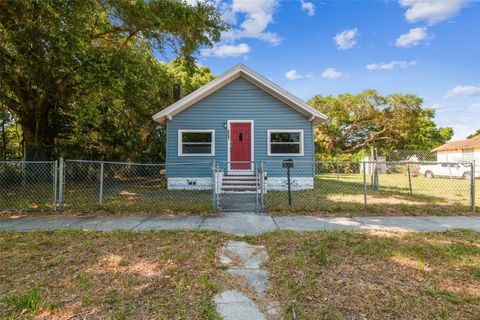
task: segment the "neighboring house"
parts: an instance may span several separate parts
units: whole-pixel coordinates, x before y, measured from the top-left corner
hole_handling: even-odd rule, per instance
[[[263,163],[267,176],[267,189],[286,189],[286,170],[281,166],[282,160],[292,159],[295,166],[292,170],[292,185],[297,189],[313,188],[314,172],[314,127],[328,120],[327,116],[285,90],[243,65],[239,64],[192,93],[154,115],[153,119],[158,123],[166,125],[166,156],[168,189],[210,189],[212,182],[212,172],[210,163],[215,159],[215,165],[221,168],[222,176],[234,176],[248,181],[248,176],[254,176],[257,168]]]
[[[477,165],[480,165],[480,134],[474,137],[466,140],[453,141],[441,146],[434,149],[432,151],[437,153],[437,161],[442,162],[450,162],[469,161],[467,162],[475,161]]]

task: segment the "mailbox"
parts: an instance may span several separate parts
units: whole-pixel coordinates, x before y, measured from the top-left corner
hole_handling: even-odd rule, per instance
[[[286,159],[288,160],[283,160],[282,165],[283,168],[285,168],[289,169],[294,167],[294,163],[292,159]]]

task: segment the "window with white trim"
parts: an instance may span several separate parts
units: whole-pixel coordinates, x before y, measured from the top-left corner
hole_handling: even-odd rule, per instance
[[[268,156],[303,156],[303,130],[268,130]]]
[[[215,152],[215,130],[178,130],[178,144],[179,156],[213,156]]]

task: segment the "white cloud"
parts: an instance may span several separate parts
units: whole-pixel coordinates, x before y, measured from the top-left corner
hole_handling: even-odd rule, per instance
[[[346,75],[342,72],[338,71],[334,68],[327,68],[322,72],[321,76],[325,78],[336,79]]]
[[[248,0],[233,0],[231,4],[223,4],[220,6],[222,9],[224,19],[225,18],[231,23],[237,23],[237,15],[241,15],[244,19],[239,26],[228,31],[223,34],[224,39],[232,41],[244,38],[252,38],[261,40],[269,43],[273,45],[278,45],[281,41],[280,37],[275,33],[266,31],[269,24],[273,22],[273,15],[278,4],[278,0],[258,0],[254,1]]]
[[[425,21],[431,25],[442,21],[455,15],[467,4],[468,0],[400,0],[399,2],[402,7],[408,8],[405,13],[405,17],[408,22],[412,23],[420,21]]]
[[[290,80],[294,80],[306,78],[311,78],[313,75],[310,73],[303,74],[299,74],[295,69],[294,69],[287,71],[284,75],[286,79]]]
[[[445,99],[454,98],[452,97],[471,96],[480,95],[480,87],[470,86],[458,86],[458,85],[448,91],[444,97]]]
[[[246,54],[250,52],[250,47],[245,43],[241,43],[237,45],[230,45],[226,44],[220,45],[216,45],[211,48],[203,49],[200,52],[202,56],[209,57],[237,57]]]
[[[307,2],[303,0],[301,0],[301,6],[302,10],[303,10],[307,11],[307,15],[310,16],[314,16],[315,14],[315,7],[313,3],[311,2]]]
[[[337,49],[344,50],[352,48],[356,45],[357,41],[356,38],[358,31],[355,27],[354,29],[345,30],[335,36],[334,39],[337,45]]]
[[[418,64],[417,63],[417,62],[413,60],[414,61],[393,61],[389,63],[375,63],[367,64],[366,67],[369,70],[391,70],[397,67],[404,68]]]
[[[410,29],[408,33],[400,35],[396,40],[395,45],[398,47],[408,47],[415,46],[419,44],[424,40],[426,39],[428,35],[427,28],[423,27],[420,27],[416,28]]]

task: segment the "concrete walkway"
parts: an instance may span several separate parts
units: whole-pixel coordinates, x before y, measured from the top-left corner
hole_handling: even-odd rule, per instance
[[[47,231],[59,229],[108,231],[119,230],[143,231],[148,230],[211,230],[224,232],[237,235],[256,235],[276,230],[314,231],[319,230],[350,230],[363,231],[374,230],[422,232],[433,231],[444,231],[452,229],[472,229],[480,232],[480,217],[460,216],[441,217],[437,216],[409,217],[328,217],[294,216],[274,217],[262,214],[248,213],[228,213],[223,215],[203,217],[199,216],[166,216],[88,217],[67,217],[58,216],[11,218],[0,217],[0,230],[27,231],[38,230]]]

